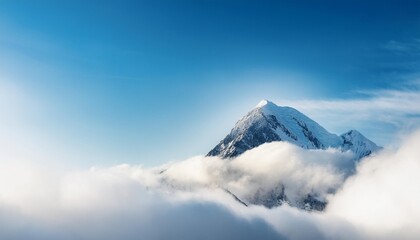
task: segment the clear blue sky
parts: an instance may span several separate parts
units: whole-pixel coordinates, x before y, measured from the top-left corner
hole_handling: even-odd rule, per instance
[[[0,87],[18,103],[7,109],[9,98],[3,97],[3,115],[17,114],[2,121],[2,136],[9,136],[25,146],[34,146],[34,141],[45,149],[53,149],[52,158],[64,158],[89,164],[138,163],[149,165],[206,153],[228,132],[235,122],[261,99],[291,100],[312,99],[352,99],[362,90],[393,89],[418,71],[420,54],[420,1],[198,1],[14,1],[0,1]],[[17,111],[18,106],[22,107],[22,112]],[[384,139],[373,139],[385,143]]]

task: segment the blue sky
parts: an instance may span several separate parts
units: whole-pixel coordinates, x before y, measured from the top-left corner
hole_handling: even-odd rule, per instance
[[[62,162],[74,162],[87,164],[139,163],[149,165],[206,153],[224,137],[236,121],[262,99],[270,99],[279,104],[286,103],[302,107],[302,111],[313,117],[330,131],[340,133],[346,129],[356,128],[380,144],[389,144],[389,138],[407,121],[417,123],[420,112],[416,106],[406,107],[419,99],[418,70],[420,66],[420,1],[264,1],[212,1],[0,1],[0,105],[2,142],[17,152],[27,148],[27,153],[49,152],[49,158]],[[315,105],[326,105],[335,107],[361,110],[357,115],[364,116],[373,109],[361,107],[372,104],[385,112],[381,118],[376,119],[370,115],[345,121],[349,117],[343,114],[338,116],[325,115]],[[408,103],[400,108],[396,107],[399,101]],[[302,100],[312,103],[304,105]]]

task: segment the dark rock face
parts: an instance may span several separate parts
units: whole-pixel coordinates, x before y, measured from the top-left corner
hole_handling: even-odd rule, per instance
[[[313,145],[318,149],[322,149],[326,147],[314,136],[314,135],[308,128],[305,122],[303,122],[295,118],[293,118],[298,124],[302,129],[303,133],[304,133],[305,137],[307,137],[309,141],[313,143]]]
[[[274,131],[277,127],[283,128],[287,130],[283,125],[279,123],[274,116],[267,117],[261,114],[264,121],[258,122],[260,123],[250,125],[250,126],[242,131],[239,135],[233,131],[224,139],[213,149],[206,156],[219,156],[223,158],[230,158],[235,157],[243,153],[248,150],[256,147],[264,143],[283,140]],[[292,134],[289,132],[290,136]]]
[[[258,205],[262,205],[268,208],[271,208],[283,205],[285,203],[291,204],[290,203],[285,193],[285,189],[283,185],[279,184],[277,187],[267,192],[259,191],[250,199],[249,198],[250,203]]]
[[[246,206],[249,204],[262,205],[268,208],[272,208],[280,206],[284,204],[302,209],[309,211],[323,211],[327,204],[327,202],[320,200],[313,195],[309,194],[305,197],[300,199],[296,201],[291,201],[287,196],[285,192],[285,188],[281,183],[277,187],[267,192],[262,191],[258,191],[255,195],[247,200],[248,204],[247,204],[231,192],[230,191],[226,191],[233,196],[237,201]]]

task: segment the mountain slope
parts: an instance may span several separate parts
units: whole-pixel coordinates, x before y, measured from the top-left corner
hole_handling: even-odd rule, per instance
[[[344,151],[350,150],[351,151],[360,159],[361,158],[369,155],[372,153],[382,148],[380,147],[379,147],[373,142],[368,139],[359,132],[355,130],[350,130],[350,131],[339,136],[342,138],[343,142],[340,148]]]
[[[329,132],[317,123],[302,113],[295,109],[290,107],[281,107],[267,100],[263,100],[252,110],[247,115],[237,122],[235,126],[227,136],[215,147],[206,156],[218,156],[222,158],[230,158],[235,157],[250,149],[258,146],[264,143],[276,141],[286,141],[306,149],[325,149],[330,147],[335,148],[340,148],[344,151],[350,150],[354,153],[356,158],[359,159],[376,151],[381,148],[355,130],[350,131],[340,136]]]

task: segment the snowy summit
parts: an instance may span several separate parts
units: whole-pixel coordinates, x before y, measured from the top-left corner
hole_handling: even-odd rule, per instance
[[[238,156],[248,150],[256,147],[264,143],[276,141],[286,141],[306,149],[314,149],[339,148],[343,151],[352,151],[358,159],[368,155],[380,149],[377,145],[365,137],[356,130],[352,130],[339,136],[328,131],[313,120],[297,110],[293,108],[285,106],[278,106],[272,102],[267,100],[262,100],[248,114],[238,121],[229,134],[213,149],[206,156],[218,156],[224,158],[230,158]]]

